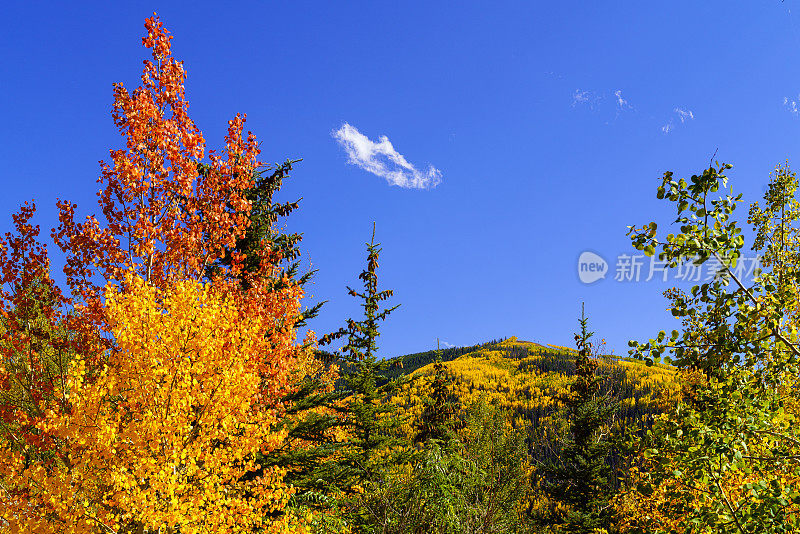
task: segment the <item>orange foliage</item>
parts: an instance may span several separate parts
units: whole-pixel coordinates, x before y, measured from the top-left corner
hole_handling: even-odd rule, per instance
[[[67,201],[58,201],[60,226],[53,230],[53,238],[67,256],[65,271],[69,285],[87,306],[88,316],[102,325],[101,295],[104,282],[122,280],[129,269],[161,289],[176,279],[201,279],[209,265],[224,254],[247,229],[249,203],[244,197],[244,190],[252,185],[252,171],[257,167],[259,150],[253,133],[243,136],[244,117],[238,115],[230,121],[223,154],[209,153],[211,166],[201,174],[197,162],[204,157],[205,142],[202,134],[187,114],[188,108],[183,85],[185,74],[182,63],[172,57],[170,49],[171,36],[156,17],[145,22],[148,34],[142,41],[145,47],[152,49],[152,60],[146,60],[141,86],[131,93],[120,84],[114,86],[113,120],[119,131],[126,139],[126,149],[110,150],[111,163],[101,163],[99,205],[107,224],[104,229],[93,215],[81,223],[75,221],[75,205]]]
[[[64,270],[74,298],[64,297],[50,278],[46,248],[37,241],[38,228],[30,224],[34,206],[25,205],[15,219],[17,234],[0,241],[0,357],[0,441],[0,530],[14,532],[125,532],[129,531],[238,532],[261,526],[268,532],[295,532],[288,517],[268,521],[269,513],[283,508],[290,494],[279,471],[260,468],[253,459],[283,444],[284,434],[271,430],[284,409],[280,402],[301,374],[316,366],[308,344],[297,345],[294,325],[300,315],[301,287],[291,280],[278,280],[280,257],[261,252],[256,272],[244,273],[241,255],[206,285],[207,267],[226,254],[248,229],[250,204],[243,195],[252,184],[259,151],[253,134],[243,135],[244,117],[231,120],[222,154],[209,153],[210,165],[197,164],[204,154],[204,138],[187,114],[183,66],[170,55],[170,36],[156,17],[147,20],[144,46],[153,50],[145,64],[141,87],[131,92],[115,84],[113,120],[126,140],[126,149],[111,150],[111,163],[103,163],[98,196],[105,226],[93,216],[76,223],[74,203],[59,201],[59,225],[51,235],[67,256]]]
[[[39,227],[30,223],[36,205],[25,203],[13,217],[16,234],[7,233],[0,243],[0,352],[0,418],[2,433],[12,448],[32,450],[52,445],[51,438],[36,430],[36,425],[46,407],[55,402],[60,402],[62,409],[66,407],[65,400],[56,398],[56,390],[66,379],[66,369],[63,364],[74,353],[79,351],[92,352],[99,346],[99,339],[95,332],[73,316],[63,313],[72,301],[65,297],[50,277],[50,267],[46,246],[38,242]],[[65,327],[69,329],[69,335],[58,334]]]

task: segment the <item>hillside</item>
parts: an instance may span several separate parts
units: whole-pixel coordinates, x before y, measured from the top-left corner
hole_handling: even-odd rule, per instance
[[[558,397],[567,391],[574,371],[574,351],[567,348],[528,342],[513,337],[500,341],[476,346],[442,351],[442,360],[453,380],[453,396],[465,405],[484,397],[488,402],[511,410],[513,427],[527,433],[532,454],[536,457],[549,456],[563,428]],[[602,388],[621,404],[615,424],[635,424],[642,432],[648,427],[654,415],[661,412],[667,401],[677,390],[673,368],[661,365],[648,366],[638,361],[610,356],[600,358],[598,371],[603,377]],[[433,364],[437,358],[435,350],[430,352],[398,357],[389,361],[392,374],[404,374],[409,378],[394,398],[394,402],[403,407],[406,413],[416,419],[422,411],[420,399],[429,389],[434,371]]]

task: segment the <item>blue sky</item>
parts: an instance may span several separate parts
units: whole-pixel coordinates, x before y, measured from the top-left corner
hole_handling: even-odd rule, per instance
[[[6,24],[0,38],[0,106],[1,232],[10,229],[10,215],[22,201],[35,197],[44,234],[55,224],[55,198],[74,199],[82,213],[94,212],[100,160],[122,143],[111,122],[112,82],[136,86],[146,52],[141,45],[144,19],[156,10],[174,36],[173,51],[185,64],[191,116],[203,131],[210,149],[220,145],[228,120],[238,112],[248,113],[248,126],[260,139],[266,162],[303,157],[281,198],[303,197],[301,210],[288,222],[289,229],[304,232],[306,258],[319,272],[311,291],[315,300],[330,300],[313,327],[324,334],[358,311],[344,287],[357,282],[373,220],[383,248],[380,277],[402,305],[382,328],[381,353],[386,356],[429,349],[440,339],[449,344],[464,345],[506,336],[570,346],[583,300],[595,331],[617,354],[627,352],[627,339],[643,339],[673,325],[660,292],[673,283],[645,282],[647,264],[639,283],[614,281],[617,255],[633,252],[625,235],[627,225],[671,220],[672,213],[654,198],[660,175],[668,169],[681,176],[701,171],[716,150],[718,159],[732,163],[731,185],[749,201],[760,198],[774,165],[794,156],[800,141],[800,3],[754,0],[750,2],[234,2],[97,2],[61,3],[14,2],[4,5]],[[608,261],[610,275],[592,284],[582,284],[577,273],[578,256],[588,249]]]

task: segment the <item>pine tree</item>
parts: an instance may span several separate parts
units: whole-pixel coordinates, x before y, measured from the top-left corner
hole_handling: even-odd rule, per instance
[[[612,474],[608,460],[611,446],[608,436],[604,434],[617,408],[609,395],[600,394],[601,377],[597,373],[598,362],[593,358],[591,338],[593,333],[588,331],[588,320],[581,309],[580,332],[575,334],[577,349],[575,361],[575,380],[568,393],[563,399],[569,424],[569,433],[558,459],[546,465],[543,470],[544,479],[543,487],[551,499],[564,505],[566,510],[560,518],[565,531],[573,533],[590,533],[595,529],[610,528],[609,502],[612,495]]]
[[[378,483],[385,468],[393,462],[391,449],[400,443],[399,430],[400,422],[396,409],[388,400],[389,393],[396,387],[395,381],[387,381],[381,376],[388,366],[386,360],[377,360],[379,326],[399,305],[382,309],[382,303],[393,295],[393,290],[379,290],[377,273],[380,245],[374,241],[374,224],[372,238],[367,244],[367,267],[359,276],[363,284],[363,291],[347,288],[350,295],[361,300],[364,314],[360,320],[349,319],[346,326],[333,333],[324,336],[320,343],[328,344],[337,339],[346,338],[346,342],[339,351],[344,366],[342,372],[343,391],[348,395],[344,402],[343,411],[349,436],[346,445],[334,461],[323,467],[326,475],[322,478],[345,494],[353,494],[372,483]]]
[[[432,440],[445,444],[454,437],[455,430],[458,425],[457,417],[463,408],[460,401],[453,391],[454,380],[452,375],[442,361],[437,339],[437,359],[433,366],[434,372],[429,395],[425,396],[423,400],[424,406],[414,440],[417,444],[426,444]]]
[[[295,388],[280,400],[285,409],[276,429],[287,432],[287,437],[282,446],[258,459],[263,468],[279,467],[287,470],[284,480],[295,488],[293,503],[325,508],[327,504],[326,483],[317,474],[318,467],[345,445],[333,439],[332,435],[343,423],[336,410],[345,393],[332,388],[335,377],[335,356],[323,351],[315,351],[318,364],[308,375],[299,377]],[[289,284],[304,287],[316,273],[315,269],[299,275],[300,244],[303,234],[282,232],[277,229],[277,222],[297,210],[302,199],[279,203],[274,198],[299,159],[289,159],[269,169],[263,168],[253,171],[252,185],[243,195],[251,204],[248,229],[232,249],[228,250],[223,258],[210,267],[207,274],[209,279],[224,272],[236,256],[244,257],[244,268],[239,281],[247,287],[247,277],[260,270],[262,261],[278,262],[281,270],[274,278],[273,290],[277,291]],[[309,320],[314,319],[325,302],[319,302],[292,319],[295,329],[307,325]],[[207,165],[198,165],[199,173],[211,171]]]
[[[277,230],[276,225],[279,219],[287,217],[299,208],[299,204],[302,199],[280,203],[275,202],[274,195],[279,191],[295,164],[303,160],[288,159],[283,163],[267,168],[260,168],[253,171],[251,187],[244,191],[242,196],[252,204],[248,215],[249,223],[245,234],[236,241],[236,245],[227,251],[223,257],[207,269],[207,275],[210,280],[230,266],[235,256],[243,256],[244,267],[240,280],[246,286],[248,276],[259,271],[263,262],[278,263],[282,270],[276,275],[273,289],[277,290],[288,284],[295,284],[303,287],[316,274],[315,269],[298,276],[300,251],[299,245],[302,240],[302,233],[284,233]],[[306,326],[307,321],[317,316],[325,302],[321,302],[303,311],[300,317],[295,318],[295,327]],[[213,171],[209,165],[198,164],[198,171],[201,175]]]

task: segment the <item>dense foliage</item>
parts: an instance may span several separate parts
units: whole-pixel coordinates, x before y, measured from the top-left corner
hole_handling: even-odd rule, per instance
[[[65,257],[66,292],[53,280],[48,253],[33,222],[35,206],[26,202],[12,218],[14,227],[0,242],[0,532],[19,533],[393,533],[686,532],[800,532],[800,345],[800,207],[797,178],[788,166],[777,168],[761,203],[752,204],[747,217],[765,268],[748,285],[736,275],[745,235],[733,215],[742,196],[723,195],[728,164],[710,168],[686,182],[666,173],[656,196],[676,206],[678,233],[660,236],[656,222],[629,231],[634,246],[674,267],[713,261],[720,267],[714,280],[690,289],[665,292],[682,329],[631,345],[631,358],[608,356],[593,341],[583,314],[575,349],[541,345],[511,338],[384,359],[378,356],[380,327],[397,306],[384,307],[394,292],[380,287],[374,225],[359,289],[347,288],[364,312],[318,342],[312,330],[301,340],[296,330],[312,321],[322,304],[304,305],[305,286],[314,272],[299,272],[301,234],[281,232],[278,222],[299,208],[299,201],[279,202],[276,195],[298,159],[271,166],[263,164],[254,134],[244,132],[244,115],[231,119],[222,150],[205,154],[204,136],[188,116],[183,65],[171,55],[170,35],[156,17],[146,20],[143,44],[151,53],[137,90],[114,85],[113,120],[125,142],[101,166],[98,214],[78,221],[74,203],[58,201],[58,225],[50,235]],[[342,345],[328,353],[319,348],[338,341]]]
[[[552,500],[561,505],[559,522],[567,532],[588,533],[610,528],[612,514],[609,503],[613,488],[613,475],[608,459],[611,448],[607,430],[616,411],[616,407],[608,393],[600,394],[600,378],[597,374],[597,362],[592,357],[592,333],[588,331],[588,319],[582,314],[580,321],[581,330],[575,337],[578,348],[575,358],[575,379],[562,399],[566,409],[566,418],[569,426],[566,439],[557,457],[549,461],[541,471],[544,480],[543,489]]]
[[[728,165],[711,167],[687,181],[666,172],[657,197],[676,204],[680,233],[659,238],[656,223],[630,231],[634,245],[650,254],[660,249],[659,257],[674,267],[684,262],[702,263],[713,258],[719,265],[718,275],[709,283],[693,287],[689,292],[669,291],[673,315],[683,318],[682,331],[673,331],[669,338],[663,331],[646,343],[631,342],[633,354],[648,361],[668,352],[681,372],[684,394],[675,409],[659,420],[641,454],[647,461],[638,484],[622,499],[626,525],[632,530],[652,532],[793,532],[800,529],[800,438],[797,396],[799,382],[796,309],[800,276],[796,244],[798,216],[796,199],[797,177],[786,167],[777,169],[766,192],[764,206],[752,205],[749,219],[757,236],[752,248],[764,252],[764,268],[748,286],[737,275],[735,269],[745,242],[742,229],[732,216],[742,196],[718,195],[726,186]]]

